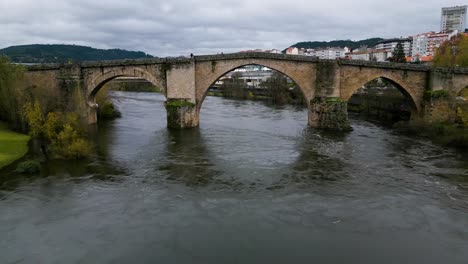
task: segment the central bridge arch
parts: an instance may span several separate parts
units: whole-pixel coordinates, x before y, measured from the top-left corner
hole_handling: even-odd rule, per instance
[[[293,80],[301,90],[308,103],[313,98],[315,91],[315,85],[316,65],[311,63],[303,62],[294,62],[270,59],[247,59],[225,60],[207,61],[197,62],[196,72],[195,73],[197,82],[196,83],[196,93],[197,111],[199,112],[209,89],[216,81],[226,74],[238,68],[248,65],[258,65],[266,67],[281,73]]]

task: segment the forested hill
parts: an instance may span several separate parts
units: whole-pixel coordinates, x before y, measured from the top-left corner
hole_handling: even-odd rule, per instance
[[[380,41],[384,39],[380,38],[370,38],[372,39],[367,39],[358,41],[346,40],[322,41],[317,41],[299,42],[291,46],[291,47],[304,48],[308,49],[309,48],[315,48],[336,47],[346,47],[354,49],[358,48],[361,46],[365,45],[369,47],[373,47]]]
[[[32,45],[12,46],[4,49],[0,49],[0,55],[7,55],[13,62],[20,63],[61,63],[86,61],[107,60],[131,59],[152,58],[152,56],[140,51],[130,51],[118,49],[112,49],[106,50],[93,48],[84,46],[56,44],[34,44]]]

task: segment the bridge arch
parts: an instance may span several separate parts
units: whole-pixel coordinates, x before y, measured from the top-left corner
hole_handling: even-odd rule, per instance
[[[196,73],[197,79],[196,91],[197,109],[199,112],[210,87],[223,76],[232,71],[238,68],[249,65],[257,65],[266,67],[278,72],[288,77],[295,82],[306,99],[307,103],[314,97],[315,85],[314,79],[316,66],[310,63],[302,63],[268,59],[246,59],[242,60],[224,61],[222,60],[214,62],[207,62],[197,65]]]
[[[104,73],[100,74],[87,83],[87,99],[90,106],[95,104],[95,96],[104,85],[110,81],[116,78],[121,77],[136,77],[144,79],[148,81],[157,87],[161,89],[161,91],[165,96],[165,84],[163,80],[155,75],[144,69],[139,67],[122,67],[124,68],[113,69]]]
[[[390,74],[374,74],[372,75],[366,76],[360,78],[356,76],[357,82],[352,85],[346,84],[342,89],[342,96],[341,94],[342,99],[348,101],[354,94],[358,90],[364,86],[368,83],[374,80],[381,78],[389,82],[395,86],[406,98],[410,99],[411,103],[411,107],[417,112],[419,112],[421,107],[419,103],[421,101],[416,94],[414,94],[412,90],[406,87],[410,86],[398,78],[396,78]]]

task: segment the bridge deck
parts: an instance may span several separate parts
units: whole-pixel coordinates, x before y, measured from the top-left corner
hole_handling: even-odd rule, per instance
[[[57,69],[77,66],[83,68],[94,68],[120,66],[130,66],[160,64],[181,64],[195,62],[228,60],[251,59],[265,59],[316,63],[327,62],[336,62],[341,65],[358,66],[362,67],[377,68],[393,69],[415,71],[421,71],[425,72],[434,70],[436,71],[468,74],[468,68],[458,67],[443,68],[441,67],[434,67],[427,65],[401,63],[381,62],[364,61],[356,60],[325,60],[310,56],[294,55],[278,54],[255,52],[247,52],[245,53],[237,53],[195,56],[193,58],[181,57],[154,58],[148,59],[126,60],[91,61],[87,61],[74,64],[43,64],[26,66],[27,70],[31,71],[52,70],[57,70]]]

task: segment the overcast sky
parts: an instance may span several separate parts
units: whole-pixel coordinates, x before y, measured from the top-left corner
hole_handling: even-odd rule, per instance
[[[90,46],[98,48],[118,48],[132,50],[140,50],[156,56],[172,56],[193,54],[205,54],[235,52],[248,49],[283,49],[299,41],[348,39],[357,40],[373,37],[396,37],[431,31],[439,31],[441,7],[468,4],[465,0],[394,0],[388,1],[366,0],[353,1],[347,0],[297,0],[293,1],[281,0],[240,0],[236,1],[214,0],[183,1],[135,0],[121,1],[117,0],[0,0],[0,48],[23,44],[73,44]]]

